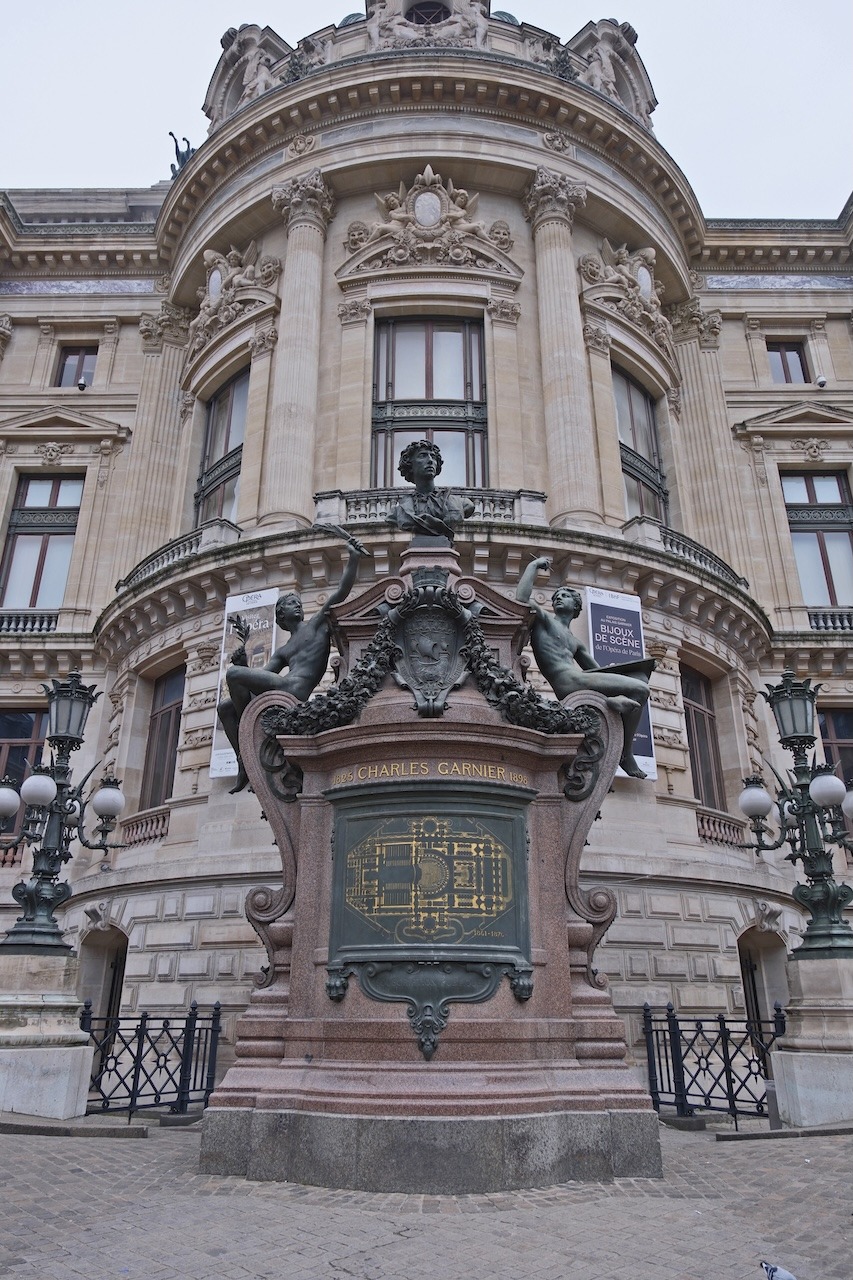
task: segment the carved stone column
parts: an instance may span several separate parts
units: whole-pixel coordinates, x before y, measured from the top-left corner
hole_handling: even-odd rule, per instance
[[[370,485],[371,413],[369,357],[372,328],[372,306],[367,298],[357,297],[339,303],[337,309],[341,327],[340,370],[337,439],[330,456],[335,457],[335,476],[319,483],[319,489],[334,488],[353,490],[366,488]]]
[[[741,575],[754,559],[754,548],[760,538],[759,529],[750,526],[752,513],[744,511],[736,457],[731,435],[719,357],[722,317],[718,310],[704,310],[695,296],[670,310],[678,361],[683,377],[683,397],[681,418],[679,483],[686,488],[703,543],[724,559]]]
[[[128,491],[115,495],[116,508],[122,506],[126,518],[117,521],[117,527],[124,529],[116,565],[116,577],[125,577],[141,559],[172,537],[173,492],[172,483],[180,459],[181,437],[179,422],[179,388],[188,331],[189,313],[164,300],[157,316],[143,315],[138,322],[143,352],[140,388],[133,428],[133,450],[139,464],[138,483]]]
[[[523,199],[524,216],[531,222],[535,244],[542,377],[551,523],[557,526],[602,524],[598,459],[583,340],[583,327],[573,249],[572,227],[575,210],[586,203],[586,186],[540,166]]]
[[[611,336],[599,322],[590,320],[583,327],[583,336],[588,354],[594,422],[600,469],[600,481],[602,493],[602,510],[605,523],[620,528],[626,521],[626,508],[618,430],[610,357]]]
[[[491,379],[487,391],[490,414],[490,483],[502,489],[534,488],[525,472],[525,453],[523,433],[519,428],[522,418],[517,333],[517,327],[521,312],[520,304],[510,299],[498,297],[490,299],[486,309],[491,322],[486,331],[488,350],[487,368]],[[527,467],[532,462],[528,456]]]
[[[272,191],[272,203],[283,217],[289,241],[281,281],[282,303],[272,396],[265,438],[259,517],[260,525],[277,524],[286,529],[313,522],[313,490],[316,428],[317,424],[322,275],[326,231],[335,211],[334,195],[318,168],[303,177],[292,179]]]

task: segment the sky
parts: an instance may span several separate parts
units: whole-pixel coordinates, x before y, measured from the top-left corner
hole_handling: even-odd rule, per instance
[[[567,39],[593,18],[610,17],[629,22],[639,33],[638,47],[660,104],[653,117],[656,135],[688,178],[707,218],[836,218],[853,189],[853,5],[847,0],[621,0],[600,11],[576,0],[494,0],[492,6]],[[174,154],[169,129],[200,146],[209,125],[200,108],[221,50],[220,37],[227,28],[249,22],[270,26],[291,43],[362,8],[362,0],[315,0],[309,5],[291,0],[147,0],[141,5],[122,0],[0,0],[5,53],[3,73],[4,128],[0,133],[0,187],[144,187],[168,177]]]

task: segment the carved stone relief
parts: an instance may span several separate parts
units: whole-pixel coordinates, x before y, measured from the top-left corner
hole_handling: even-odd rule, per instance
[[[443,21],[420,24],[409,20],[404,16],[402,0],[366,0],[368,47],[372,50],[407,48],[412,46],[437,48],[444,47],[470,47],[485,49],[488,45],[488,7],[477,0],[451,0],[447,6],[451,10],[448,18]]]
[[[501,220],[486,228],[484,221],[474,220],[479,196],[446,182],[428,165],[408,189],[402,181],[397,191],[375,196],[381,218],[368,227],[363,223],[352,223],[348,229],[346,247],[353,248],[352,255],[337,273],[339,281],[399,267],[470,268],[503,277],[510,283],[520,280],[522,272],[507,254],[513,243],[509,225]]]
[[[4,355],[13,329],[13,324],[11,316],[7,313],[2,313],[0,316],[0,361],[2,361]]]
[[[546,220],[557,219],[572,225],[576,208],[584,207],[587,196],[587,185],[573,181],[566,175],[552,171],[543,166],[539,166],[533,179],[525,192],[522,203],[525,218],[532,223],[534,231]]]
[[[207,285],[199,291],[200,309],[198,315],[188,325],[188,357],[195,355],[223,328],[245,314],[276,301],[273,290],[281,270],[280,259],[267,255],[261,257],[253,240],[242,253],[233,246],[226,255],[212,249],[204,250],[203,257],[207,273]]]
[[[336,207],[334,195],[319,168],[315,168],[303,177],[292,179],[272,190],[271,197],[274,208],[282,215],[288,234],[292,227],[301,223],[313,224],[325,234],[329,224],[334,216]]]
[[[720,335],[722,327],[722,313],[718,310],[704,311],[697,296],[667,309],[672,326],[673,336],[677,339],[698,338],[699,344],[703,349],[715,349],[719,347]]]
[[[826,439],[812,437],[796,439],[791,442],[791,449],[798,452],[802,452],[808,461],[823,462],[824,453],[830,448],[830,442]]]
[[[644,330],[653,341],[673,360],[672,326],[662,311],[660,299],[664,288],[654,277],[656,255],[652,248],[644,248],[631,253],[625,244],[616,249],[605,239],[599,254],[587,254],[580,258],[578,265],[583,283],[582,289],[585,303],[595,303],[617,312]]]
[[[341,324],[363,323],[367,320],[371,312],[371,303],[366,299],[350,299],[339,304],[337,310]]]
[[[162,301],[158,316],[146,314],[139,318],[139,331],[142,339],[143,351],[151,353],[161,351],[165,338],[178,345],[184,345],[188,339],[190,324],[190,311],[186,308],[178,307],[167,301]]]

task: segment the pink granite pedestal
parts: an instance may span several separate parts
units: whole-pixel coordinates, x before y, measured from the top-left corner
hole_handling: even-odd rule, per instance
[[[443,715],[419,716],[410,693],[388,675],[355,722],[311,736],[279,736],[278,747],[303,776],[298,800],[281,800],[275,777],[258,762],[269,745],[260,720],[266,709],[288,700],[272,693],[253,701],[240,726],[244,762],[282,853],[282,882],[250,893],[246,910],[267,945],[271,966],[238,1025],[236,1060],[212,1097],[204,1122],[201,1168],[209,1172],[367,1190],[459,1194],[619,1176],[660,1176],[658,1121],[638,1072],[625,1063],[624,1027],[591,963],[594,947],[613,918],[616,903],[608,889],[581,890],[578,877],[585,837],[614,776],[621,747],[621,722],[598,694],[573,697],[600,712],[599,762],[582,800],[564,794],[582,734],[550,734],[508,723],[469,678],[449,695]],[[528,610],[475,581],[456,578],[457,597],[480,603],[479,621],[490,649],[506,668],[517,670]],[[336,611],[337,635],[349,671],[376,632],[378,608],[401,597],[404,579],[380,583]],[[445,827],[484,838],[472,846],[493,880],[465,896],[470,860],[441,852],[469,846],[441,840]],[[427,832],[416,854],[415,889],[395,881],[394,850],[415,847],[394,831]],[[411,929],[403,908],[392,938],[378,909],[416,895]],[[446,905],[450,901],[483,907],[484,917],[465,933]],[[437,981],[463,990],[444,1004],[428,995]],[[372,915],[359,910],[360,875],[368,884]],[[411,1000],[387,991],[394,982],[410,988]]]

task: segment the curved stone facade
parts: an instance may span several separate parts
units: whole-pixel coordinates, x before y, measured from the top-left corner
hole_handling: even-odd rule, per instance
[[[248,887],[275,878],[278,859],[255,797],[208,776],[226,597],[266,589],[301,590],[309,614],[340,580],[343,544],[325,527],[342,524],[372,551],[358,586],[397,572],[408,538],[383,520],[395,497],[378,469],[376,343],[391,321],[469,322],[482,362],[484,395],[390,403],[381,430],[448,431],[469,422],[467,490],[476,510],[456,542],[463,570],[510,596],[531,557],[552,556],[551,577],[536,584],[540,603],[562,582],[639,596],[647,650],[657,661],[651,699],[658,779],[618,779],[593,829],[583,874],[616,890],[620,910],[596,958],[636,1039],[643,1001],[704,1013],[743,1010],[744,934],[760,969],[756,989],[762,1012],[785,994],[766,937],[791,945],[803,921],[789,894],[793,872],[780,853],[757,859],[733,810],[742,776],[759,770],[764,755],[785,767],[757,692],[786,666],[822,679],[821,706],[843,710],[853,702],[846,637],[853,628],[853,600],[810,608],[799,580],[779,474],[850,474],[853,431],[851,223],[716,224],[705,220],[686,179],[650,131],[654,97],[628,24],[590,23],[566,44],[534,28],[485,17],[483,6],[458,0],[440,26],[415,26],[400,0],[389,0],[366,18],[313,34],[293,50],[268,27],[229,31],[205,101],[212,132],[169,183],[141,193],[68,193],[62,221],[54,193],[8,192],[0,225],[0,494],[10,521],[23,477],[82,476],[84,481],[64,595],[50,605],[0,604],[0,707],[12,711],[43,707],[39,681],[75,666],[107,691],[92,716],[81,768],[101,757],[121,777],[129,801],[121,847],[104,862],[81,849],[68,869],[74,891],[63,924],[76,946],[111,926],[129,939],[122,1004],[156,1010],[221,1000],[229,1036],[264,955],[242,909]],[[173,788],[160,804],[142,808],[149,721],[157,678],[186,667]],[[720,751],[721,804],[703,805],[694,784],[680,674],[683,664],[707,681]],[[247,373],[242,453],[204,460],[210,402]],[[613,369],[653,405],[658,447],[654,465],[621,436]],[[240,488],[230,512],[198,522],[202,473],[212,491],[236,464]],[[57,385],[58,360],[76,349],[98,349],[93,382],[83,390]],[[788,342],[802,350],[809,382],[774,383],[767,347]],[[629,515],[623,471],[663,503],[657,514]],[[4,924],[15,919],[8,892],[20,870],[0,868]]]

